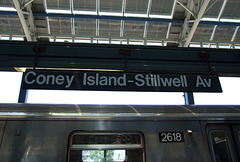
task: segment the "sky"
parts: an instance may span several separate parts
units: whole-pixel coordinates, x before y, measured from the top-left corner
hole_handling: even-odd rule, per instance
[[[64,104],[126,104],[143,105],[141,104],[150,105],[184,105],[184,100],[183,93],[179,92],[178,93],[172,92],[126,92],[90,91],[76,91],[44,90],[28,90],[28,96],[27,103],[41,103]],[[220,82],[224,93],[194,93],[194,99],[196,105],[240,105],[240,100],[239,96],[240,88],[240,78],[228,77],[220,77]],[[21,82],[22,72],[0,72],[0,103],[17,103]]]

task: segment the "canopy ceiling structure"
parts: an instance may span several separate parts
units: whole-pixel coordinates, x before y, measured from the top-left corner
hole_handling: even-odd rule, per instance
[[[216,48],[220,47],[233,48],[240,48],[240,33],[239,29],[240,23],[240,0],[1,0],[0,5],[0,32],[1,40],[51,41],[62,42],[87,43],[137,45],[192,47],[211,47]]]

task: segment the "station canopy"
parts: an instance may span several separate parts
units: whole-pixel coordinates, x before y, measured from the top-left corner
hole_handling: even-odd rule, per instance
[[[0,36],[1,40],[14,40],[37,41],[55,42],[84,43],[115,44],[132,45],[169,46],[182,47],[199,47],[222,48],[240,48],[240,32],[239,28],[240,24],[240,0],[1,0],[0,5]]]

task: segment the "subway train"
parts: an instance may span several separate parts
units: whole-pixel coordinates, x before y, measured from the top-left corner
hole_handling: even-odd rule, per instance
[[[0,104],[0,161],[3,162],[183,162],[236,162],[240,161],[240,106],[220,106],[214,105],[210,106],[184,105],[163,106],[147,105],[59,105],[37,104]]]

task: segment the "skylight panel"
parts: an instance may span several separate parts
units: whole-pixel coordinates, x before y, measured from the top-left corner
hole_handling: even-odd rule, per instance
[[[91,37],[96,36],[96,20],[94,19],[76,19],[75,17],[75,35],[78,36]]]
[[[147,38],[153,38],[158,39],[165,38],[166,36],[166,35],[168,28],[168,24],[170,23],[161,23],[153,22],[149,22],[148,31]]]
[[[145,26],[145,22],[135,21],[125,21],[124,26],[124,31],[123,36],[129,38],[143,38],[144,30]]]
[[[166,15],[171,16],[173,8],[175,7],[174,4],[174,0],[160,0],[162,1],[156,0],[152,0],[152,5],[151,9],[150,16],[153,15]]]
[[[219,1],[214,2],[216,1],[210,1],[208,6],[210,6],[212,7],[208,9],[210,10],[206,10],[208,11],[203,15],[203,18],[218,18],[220,12],[223,4],[224,2],[224,0],[217,0]]]
[[[221,18],[226,19],[240,19],[240,2],[239,0],[231,1],[228,0],[225,7],[223,12]]]
[[[65,35],[69,35],[73,34],[71,32],[71,19],[69,18],[49,18],[49,21],[51,34],[62,34],[63,36]]]
[[[2,33],[15,34],[23,34],[23,32],[21,24],[19,19],[17,15],[0,15],[0,30]]]
[[[0,7],[9,8],[13,8],[13,4],[12,1],[8,0],[1,0],[0,5]]]
[[[192,40],[193,41],[200,42],[198,41],[203,42],[208,42],[210,40],[212,33],[214,29],[214,25],[207,25],[199,24],[198,28],[197,28],[193,37]]]
[[[214,38],[213,40],[219,42],[227,42],[225,41],[231,42],[231,40],[236,28],[235,26],[218,26],[216,29],[215,33]]]
[[[121,15],[122,11],[122,0],[100,0],[100,12],[109,13],[120,13]]]
[[[148,1],[146,0],[127,0],[126,3],[126,8],[125,12],[127,13],[134,14],[145,14],[147,17],[147,13]]]
[[[100,36],[111,37],[119,37],[120,35],[120,31],[121,21],[119,20],[100,20],[100,29],[99,34]]]
[[[86,0],[82,1],[74,0],[73,3],[73,11],[74,13],[78,13],[80,14],[84,11],[88,13],[93,13],[94,11],[95,15],[97,13],[96,8],[96,0]]]
[[[67,11],[71,13],[70,6],[70,5],[69,1],[63,0],[47,0],[47,10],[46,8],[47,13],[66,13]]]

